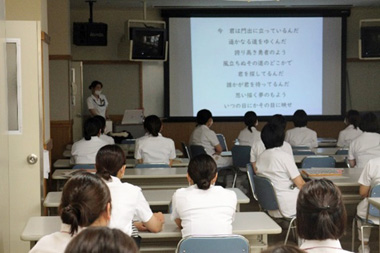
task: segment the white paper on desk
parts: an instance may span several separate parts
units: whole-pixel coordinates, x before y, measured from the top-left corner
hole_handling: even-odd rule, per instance
[[[50,170],[50,160],[49,151],[45,150],[43,150],[43,170],[44,178],[47,179],[48,179]]]

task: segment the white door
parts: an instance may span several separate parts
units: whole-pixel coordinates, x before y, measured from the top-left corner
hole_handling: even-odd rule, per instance
[[[74,142],[81,139],[83,137],[82,130],[83,129],[82,125],[82,121],[83,95],[83,66],[82,62],[76,61],[72,61],[71,64],[71,102],[71,113],[73,121],[73,140]]]
[[[14,110],[11,110],[15,108],[8,108],[8,113],[9,125],[12,129],[8,137],[9,142],[8,146],[9,160],[9,210],[10,252],[27,252],[29,248],[29,243],[20,240],[21,233],[29,217],[41,215],[41,188],[42,190],[41,170],[43,145],[42,134],[42,112],[41,77],[41,36],[40,23],[35,21],[6,21],[6,37],[10,44],[9,55],[7,52],[7,60],[8,86],[10,86],[11,79],[17,79],[17,86],[16,93],[9,97],[9,105],[18,107]],[[27,160],[34,155],[38,160],[33,159]],[[12,42],[16,44],[16,49],[12,46]]]

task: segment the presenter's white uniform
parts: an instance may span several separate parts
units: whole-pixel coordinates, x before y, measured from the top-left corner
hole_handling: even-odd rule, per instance
[[[61,230],[58,232],[53,233],[45,236],[40,239],[37,243],[29,252],[32,253],[63,253],[73,237],[70,234],[70,225],[66,224],[61,224]],[[79,227],[78,227],[78,233],[83,229]],[[75,233],[74,236],[76,235]]]
[[[134,217],[138,220],[144,222],[148,222],[152,218],[153,214],[150,208],[148,203],[142,193],[141,188],[128,183],[122,183],[119,178],[111,176],[111,178],[109,181],[105,181],[110,190],[112,202],[111,204],[112,206],[111,219],[109,225],[110,228],[117,228],[121,230],[130,236],[132,233],[132,221]]]
[[[318,147],[317,137],[317,133],[314,131],[306,127],[296,127],[294,128],[286,131],[285,140],[286,141],[292,146],[306,146],[310,148],[314,148]]]
[[[144,163],[162,163],[169,164],[169,160],[172,160],[176,158],[176,155],[174,142],[172,139],[164,137],[160,134],[157,136],[147,135],[136,140],[135,153],[135,159],[142,159]]]
[[[351,251],[349,251],[343,250],[339,240],[329,239],[325,239],[327,240],[305,240],[300,247],[300,249],[307,251],[305,252],[316,253],[347,253]]]
[[[106,111],[108,106],[108,102],[105,95],[101,94],[100,93],[99,98],[97,98],[93,95],[87,98],[87,106],[89,110],[91,109],[95,109],[96,115],[104,116],[102,117],[106,118]]]
[[[363,132],[362,134],[351,142],[349,149],[348,160],[354,160],[355,158],[356,164],[355,168],[363,168],[369,160],[373,159],[380,156],[380,134],[376,133],[368,132]]]
[[[275,189],[280,208],[282,213],[287,217],[289,217],[296,214],[296,203],[299,191],[299,190],[295,185],[293,188],[293,181],[291,181],[300,175],[300,174],[292,156],[277,147],[277,148],[268,149],[263,152],[258,158],[256,165],[257,169],[257,173],[259,176],[263,176],[270,179]],[[281,217],[280,213],[276,211],[269,213],[274,217]]]
[[[260,154],[264,152],[266,149],[264,143],[260,140],[261,141],[254,142],[251,149],[250,156],[250,162],[256,162]],[[292,148],[290,144],[288,142],[284,141],[282,146],[279,148],[293,157],[294,160]]]
[[[363,133],[357,126],[356,130],[353,125],[348,125],[344,130],[340,131],[337,143],[337,146],[342,147],[349,147],[349,146],[352,141]]]
[[[236,195],[233,191],[225,189],[220,186],[215,186],[211,185],[209,189],[205,190],[199,189],[196,184],[185,188],[177,189],[172,198],[172,209],[171,219],[174,220],[178,218],[181,219],[182,231],[182,237],[193,235],[211,235],[232,234],[232,224],[234,217],[237,201]]]
[[[95,161],[96,155],[99,150],[99,149],[108,144],[107,142],[101,139],[97,136],[92,136],[90,140],[85,140],[84,138],[74,143],[71,150],[72,160],[75,164],[95,164]]]
[[[261,132],[256,129],[255,127],[251,127],[252,132],[249,131],[248,127],[246,127],[242,130],[241,130],[238,136],[239,145],[252,146],[253,144],[254,143],[261,140],[261,136],[260,138]]]

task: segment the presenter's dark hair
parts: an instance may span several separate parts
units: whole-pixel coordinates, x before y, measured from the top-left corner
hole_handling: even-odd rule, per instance
[[[334,185],[334,183],[327,179],[316,179],[308,182],[302,187],[299,193],[297,201],[297,232],[300,237],[307,240],[315,240],[338,239],[342,237],[344,233],[346,225],[347,216],[341,193],[338,187]]]
[[[70,225],[70,234],[73,235],[77,232],[79,227],[88,227],[97,220],[99,216],[107,210],[107,206],[111,201],[111,196],[108,187],[101,178],[88,172],[79,171],[68,180],[64,186],[61,201],[59,207],[59,212],[62,222]]]
[[[197,125],[205,125],[210,118],[212,118],[212,114],[209,110],[205,109],[201,109],[203,110],[198,111],[196,119]]]
[[[99,81],[95,80],[90,84],[89,88],[90,90],[94,88],[99,84],[101,85],[101,88],[103,88],[103,84]]]
[[[278,125],[279,126],[285,131],[286,125],[286,120],[284,116],[280,114],[276,114],[274,115],[273,115],[269,121],[270,124]]]
[[[305,111],[303,110],[296,110],[294,114],[292,119],[295,127],[305,127],[307,124],[307,115]]]
[[[94,118],[98,120],[100,122],[101,126],[101,133],[104,133],[105,128],[106,124],[106,120],[103,116],[97,115],[92,118]]]
[[[356,110],[349,110],[347,113],[345,118],[347,123],[353,125],[356,130],[359,126],[360,120],[360,115],[358,111]]]
[[[117,176],[118,171],[122,168],[122,166],[126,164],[126,159],[124,151],[118,146],[116,145],[106,145],[101,148],[98,152],[96,156],[96,165],[95,163],[96,170],[96,174],[102,178],[106,180],[108,180],[113,176]]]
[[[379,124],[378,120],[376,116],[373,112],[369,112],[362,116],[360,123],[360,129],[365,132],[371,132],[375,133],[379,132]]]
[[[113,229],[106,227],[89,227],[83,231],[73,238],[65,249],[65,253],[102,253],[106,252],[119,253],[137,253],[138,249],[136,244],[132,238],[118,229]]]
[[[144,127],[151,135],[156,137],[158,136],[161,129],[162,123],[159,117],[155,115],[151,115],[147,117],[146,117],[144,121]]]
[[[190,177],[193,181],[198,187],[200,189],[206,190],[210,187],[212,179],[214,178],[217,172],[217,166],[213,158],[210,156],[206,154],[200,154],[202,155],[198,155],[191,159],[188,168],[188,173]]]
[[[253,111],[249,111],[245,113],[244,117],[244,121],[245,125],[249,128],[248,129],[252,134],[252,127],[255,127],[255,125],[258,119],[256,113]]]
[[[281,126],[273,124],[267,123],[263,128],[261,132],[261,138],[267,150],[268,149],[269,149],[282,146],[285,138],[285,134],[283,129]]]
[[[95,118],[90,118],[86,120],[84,124],[84,136],[85,140],[91,140],[92,135],[93,136],[97,136],[99,132],[101,129],[101,124],[99,120]]]

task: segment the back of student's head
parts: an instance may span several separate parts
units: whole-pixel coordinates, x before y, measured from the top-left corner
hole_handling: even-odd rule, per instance
[[[375,114],[371,112],[364,114],[361,118],[360,125],[360,129],[365,132],[370,132],[375,133],[379,132],[379,123],[377,118]]]
[[[334,185],[334,183],[327,179],[316,179],[308,182],[302,187],[299,193],[297,201],[297,231],[299,236],[304,239],[313,240],[338,239],[343,236],[345,229],[347,216],[341,193],[337,186]]]
[[[98,119],[94,118],[90,118],[86,120],[84,124],[84,136],[85,140],[91,140],[91,137],[96,136],[98,135],[100,130],[101,130],[101,124]]]
[[[249,111],[245,113],[244,118],[244,122],[246,126],[247,126],[249,131],[252,132],[252,127],[255,127],[258,120],[256,113],[253,111]]]
[[[158,136],[160,131],[161,131],[162,123],[158,116],[154,115],[149,115],[151,116],[146,117],[144,121],[144,128],[153,136]]]
[[[109,190],[107,186],[102,179],[95,175],[88,172],[79,172],[68,180],[64,186],[62,194],[61,202],[59,206],[59,211],[62,222],[71,226],[70,231],[71,235],[75,234],[78,230],[78,227],[88,227],[107,211],[108,206],[111,202],[111,198]]]
[[[346,114],[345,120],[346,124],[353,125],[356,130],[359,126],[360,120],[360,115],[358,111],[356,110],[349,110]]]
[[[268,248],[268,249],[261,251],[261,253],[305,253],[307,252],[293,245],[281,245],[279,246],[273,246]]]
[[[213,158],[210,156],[206,154],[201,154],[191,159],[188,168],[188,173],[190,177],[193,181],[198,187],[200,189],[206,190],[210,188],[211,182],[215,177],[217,172],[217,166]]]
[[[280,126],[285,132],[286,124],[286,120],[284,116],[280,114],[276,114],[274,115],[270,118],[269,123],[272,124]]]
[[[122,166],[126,164],[126,160],[124,151],[118,146],[116,145],[106,145],[101,148],[98,152],[96,156],[96,165],[95,163],[96,170],[96,174],[102,178],[106,180],[108,180],[112,177],[109,176],[116,176],[118,172],[122,167]]]
[[[106,124],[106,120],[103,116],[97,115],[96,116],[92,117],[96,119],[100,122],[101,132],[102,133],[104,133],[105,128]]]
[[[269,149],[282,146],[284,141],[285,135],[284,131],[282,127],[277,125],[268,123],[263,128],[261,132],[261,138],[267,150],[268,149]]]
[[[205,109],[201,109],[203,110],[198,111],[196,119],[197,125],[205,125],[208,121],[211,117],[212,119],[212,114],[209,110]]]
[[[66,248],[64,253],[104,253],[108,252],[117,253],[137,253],[138,249],[133,239],[118,229],[113,229],[106,227],[93,227],[84,230],[72,239]]]
[[[303,110],[298,110],[293,114],[293,118],[292,119],[295,127],[305,127],[307,124],[307,115],[305,111]]]

